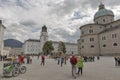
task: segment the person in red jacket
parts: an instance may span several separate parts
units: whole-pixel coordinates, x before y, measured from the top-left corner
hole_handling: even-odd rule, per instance
[[[76,69],[77,59],[73,53],[71,59],[70,57],[70,61],[72,68],[72,75],[75,79],[76,77]]]
[[[43,65],[44,67],[45,61],[45,56],[43,54],[41,57],[41,65]]]
[[[24,57],[21,55],[18,56],[19,62],[21,64],[25,63],[24,62]]]

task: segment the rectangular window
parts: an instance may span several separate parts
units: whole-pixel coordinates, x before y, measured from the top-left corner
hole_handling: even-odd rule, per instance
[[[102,40],[106,40],[106,37],[104,36],[103,35]]]
[[[103,22],[105,22],[105,19],[103,19]]]
[[[117,38],[117,35],[116,34],[112,34],[112,38]]]
[[[89,33],[93,33],[93,29],[92,31],[90,28]]]
[[[90,41],[94,41],[94,38],[90,38]]]

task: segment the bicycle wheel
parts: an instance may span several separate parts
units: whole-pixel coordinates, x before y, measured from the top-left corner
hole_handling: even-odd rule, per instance
[[[12,72],[12,74],[14,77],[19,76],[19,68],[17,68],[15,67]]]
[[[23,74],[25,73],[27,69],[26,66],[21,66],[20,69],[20,73]]]

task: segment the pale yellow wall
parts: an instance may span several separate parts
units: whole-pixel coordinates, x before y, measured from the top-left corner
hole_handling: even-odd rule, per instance
[[[108,16],[110,15],[106,16],[102,16],[94,20],[95,23],[101,24],[105,24],[110,23],[114,21],[114,17],[112,16]],[[104,18],[105,22],[103,20]]]
[[[81,50],[81,54],[86,55],[98,55],[99,53],[99,48],[98,39],[98,35],[87,35],[89,36],[85,36],[80,39],[84,39],[84,42],[81,42]],[[94,41],[90,41],[90,38],[94,38]],[[94,48],[91,48],[91,45],[94,45]],[[83,49],[82,47],[83,45],[84,47]]]
[[[120,55],[120,28],[118,29],[117,29],[110,31],[100,34],[99,39],[100,37],[100,48],[101,50],[100,51],[102,55],[108,55],[109,53],[109,55],[113,54],[113,55],[117,53],[119,53]],[[117,37],[116,38],[112,38],[112,34],[116,34]],[[106,38],[106,40],[102,40],[102,36],[105,36]],[[113,46],[113,44],[114,42],[118,44],[118,46]],[[106,44],[106,47],[103,47],[103,44]]]
[[[120,25],[120,19],[118,20],[113,22],[106,25],[106,29],[107,28],[115,27]]]
[[[81,30],[81,36],[89,35],[93,34],[97,34],[103,30],[104,30],[104,26],[95,24],[87,24],[89,25],[85,25],[79,30]],[[89,30],[93,30],[93,33],[90,33]],[[84,33],[83,35],[82,33],[83,31]]]

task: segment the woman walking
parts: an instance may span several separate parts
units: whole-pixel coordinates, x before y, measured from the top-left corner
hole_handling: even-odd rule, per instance
[[[78,58],[77,66],[78,68],[78,75],[79,77],[79,73],[80,71],[82,76],[83,71],[84,63],[83,65],[84,61],[84,57],[83,59],[80,55]]]

